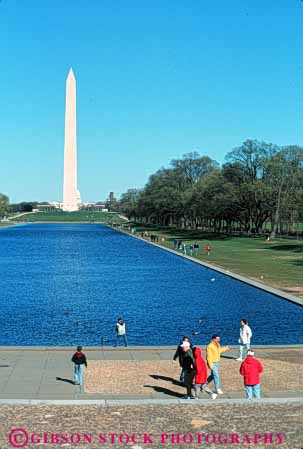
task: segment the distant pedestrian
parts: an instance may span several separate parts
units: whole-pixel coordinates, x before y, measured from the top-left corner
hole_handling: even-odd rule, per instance
[[[174,246],[174,250],[177,250],[178,248],[178,240],[174,239],[174,243],[173,241]]]
[[[191,244],[189,248],[190,257],[191,256],[193,256],[193,252],[194,248],[192,244]]]
[[[182,246],[182,251],[183,255],[186,255],[187,247],[186,249],[186,245],[184,242]]]
[[[201,389],[210,395],[212,399],[216,399],[217,395],[217,394],[210,390],[210,389],[207,384],[207,368],[205,360],[203,359],[201,349],[197,347],[195,347],[193,351],[195,364],[195,378],[194,383],[195,395],[195,399],[199,399]]]
[[[248,325],[248,321],[245,319],[241,319],[240,324],[241,325],[240,330],[240,337],[238,341],[239,343],[239,357],[235,360],[240,361],[244,360],[243,359],[243,349],[246,348],[248,352],[250,348],[252,333],[251,329]]]
[[[212,380],[214,380],[215,387],[218,394],[223,394],[221,387],[219,373],[219,368],[218,364],[220,361],[220,357],[223,352],[230,350],[229,346],[221,347],[220,344],[220,336],[215,334],[206,349],[207,359],[207,365],[211,371],[211,375],[208,380],[208,384]]]
[[[183,244],[182,240],[179,240],[178,245],[178,249],[181,250],[182,250]]]
[[[115,346],[116,348],[119,344],[120,339],[122,339],[124,342],[125,347],[127,347],[128,346],[126,332],[126,327],[125,323],[122,318],[118,318],[117,323],[115,328],[116,334],[116,341]]]
[[[182,360],[185,354],[182,348],[183,341],[184,342],[189,342],[191,348],[192,348],[192,344],[188,336],[183,336],[182,340],[178,346],[174,355],[173,360],[175,361],[178,359],[180,367],[181,367],[181,371],[179,379],[180,383],[184,384],[184,377],[185,373],[182,367]]]
[[[240,373],[244,378],[244,382],[246,397],[248,399],[260,399],[261,392],[260,389],[260,375],[263,371],[263,367],[260,361],[254,358],[254,352],[251,350],[249,350],[246,359],[242,363],[240,369]]]
[[[208,244],[205,246],[205,250],[208,256],[209,256],[211,252],[211,248],[210,244]]]
[[[78,346],[76,351],[72,357],[71,361],[74,363],[74,384],[77,385],[83,385],[83,374],[84,366],[87,367],[87,360],[85,355],[82,351],[82,346]]]
[[[194,255],[197,256],[199,255],[199,249],[200,247],[198,242],[195,242],[194,245]]]
[[[184,351],[184,355],[182,359],[182,367],[184,371],[184,384],[186,388],[187,393],[186,394],[182,399],[194,399],[194,398],[191,393],[193,385],[193,382],[195,374],[195,368],[193,352],[190,346],[190,342],[184,341],[181,345],[182,350]]]

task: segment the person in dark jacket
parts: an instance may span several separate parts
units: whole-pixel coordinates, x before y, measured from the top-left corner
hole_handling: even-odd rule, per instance
[[[192,344],[188,336],[183,336],[182,340],[178,346],[174,355],[173,360],[175,361],[178,359],[181,370],[179,381],[183,384],[184,382],[184,372],[182,366],[182,360],[185,354],[181,346],[184,341],[189,342],[190,344],[191,350],[192,348]]]
[[[182,351],[183,349],[184,355],[182,359],[181,358],[182,368],[184,372],[184,384],[186,388],[187,392],[187,394],[181,399],[194,399],[194,398],[191,393],[192,388],[193,386],[193,382],[195,374],[195,366],[193,352],[190,346],[190,342],[184,341],[181,345]]]
[[[85,355],[82,351],[82,346],[78,346],[76,351],[72,357],[71,361],[74,363],[74,384],[77,385],[83,385],[83,374],[84,366],[87,367],[87,360]]]
[[[260,399],[260,375],[263,371],[263,367],[260,361],[254,358],[254,353],[252,350],[248,350],[246,359],[242,363],[240,369],[240,374],[244,377],[244,381],[246,396],[247,399]]]
[[[207,384],[207,379],[208,375],[207,370],[207,366],[205,360],[203,359],[201,349],[196,346],[193,350],[195,365],[195,379],[194,383],[195,395],[195,399],[199,400],[201,389],[210,395],[212,399],[216,399],[217,394],[210,390]]]

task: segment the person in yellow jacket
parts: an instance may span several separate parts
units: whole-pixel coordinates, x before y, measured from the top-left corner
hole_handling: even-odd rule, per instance
[[[208,379],[208,384],[212,379],[214,382],[217,394],[223,394],[221,387],[219,374],[218,367],[218,362],[219,364],[221,354],[226,351],[230,350],[229,346],[221,347],[220,344],[220,335],[213,335],[211,341],[207,347],[206,350],[207,365],[211,371],[211,375]]]

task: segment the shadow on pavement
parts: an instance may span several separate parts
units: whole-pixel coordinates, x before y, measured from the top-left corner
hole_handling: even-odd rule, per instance
[[[236,357],[234,356],[229,355],[221,354],[221,358],[227,359],[236,360]]]
[[[159,393],[163,393],[167,395],[176,397],[181,398],[183,397],[185,393],[179,393],[168,389],[163,387],[157,386],[148,385],[144,385],[144,387],[151,388],[155,391]]]
[[[170,382],[174,384],[175,385],[183,386],[182,385],[180,382],[173,378],[165,376],[157,375],[151,375],[149,376],[156,380],[161,380]]]
[[[74,385],[74,381],[70,379],[60,378],[61,377],[56,377],[56,380],[72,384],[73,385]]]

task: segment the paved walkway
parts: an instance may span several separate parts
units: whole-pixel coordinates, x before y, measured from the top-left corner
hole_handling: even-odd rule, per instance
[[[116,380],[116,390],[112,385],[100,392],[93,381],[89,383],[86,378],[85,389],[92,392],[80,391],[79,387],[72,384],[73,376],[73,365],[70,360],[75,348],[19,348],[1,347],[0,352],[0,399],[2,403],[9,399],[42,400],[119,400],[127,401],[140,400],[152,400],[156,402],[165,399],[179,403],[181,394],[176,390],[162,387],[158,388],[147,388],[143,391],[134,387],[136,383],[136,374],[130,379],[122,377],[116,369],[119,364],[136,362],[138,368],[137,373],[141,370],[140,362],[149,375],[151,385],[155,384],[157,377],[162,381],[175,381],[164,376],[160,368],[170,364],[176,347],[150,347],[108,348],[84,348],[92,368],[96,363],[102,378],[102,369],[110,369],[110,377]],[[263,362],[276,367],[282,379],[286,379],[290,372],[296,372],[296,377],[302,375],[303,359],[303,346],[290,346],[260,347],[254,346],[257,351],[257,355]],[[297,398],[303,401],[303,391],[302,382],[292,383],[290,378],[282,389],[275,379],[268,379],[269,386],[263,394],[264,398]],[[233,348],[222,360],[222,371],[224,362],[227,366],[235,366],[237,371],[239,362],[232,360],[237,354],[237,348]],[[243,390],[234,387],[218,400],[244,398]],[[208,398],[204,394],[203,401]],[[101,377],[99,384],[103,385]],[[130,385],[123,384],[130,381]],[[89,369],[86,376],[89,378]]]

